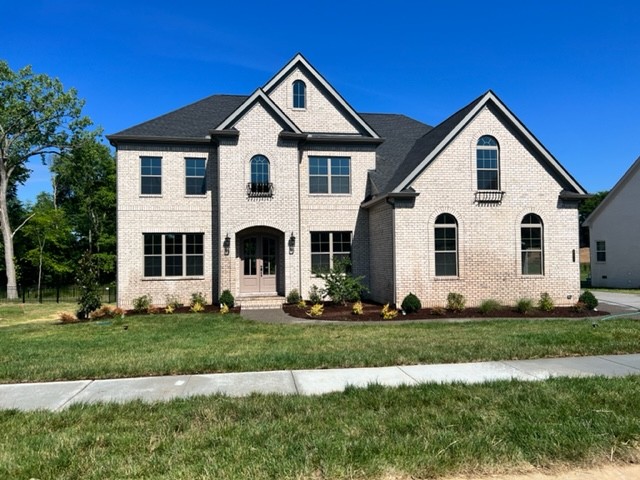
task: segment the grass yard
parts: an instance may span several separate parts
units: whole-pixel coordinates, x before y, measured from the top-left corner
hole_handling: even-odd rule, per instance
[[[460,324],[431,321],[410,324],[340,325],[277,325],[248,321],[237,315],[183,314],[134,316],[119,320],[64,325],[29,321],[21,323],[15,318],[0,330],[0,383],[128,377],[154,375],[345,367],[362,367],[426,363],[440,363],[605,354],[636,353],[640,347],[640,320],[618,319],[603,321],[595,328],[590,320],[494,320]]]
[[[542,382],[498,382],[480,385],[427,385],[391,389],[376,386],[317,397],[258,395],[237,399],[219,396],[173,401],[169,403],[75,406],[60,413],[0,411],[0,478],[102,479],[107,478],[196,479],[383,479],[436,478],[447,475],[493,473],[581,466],[640,461],[639,377],[619,378],[555,379]]]

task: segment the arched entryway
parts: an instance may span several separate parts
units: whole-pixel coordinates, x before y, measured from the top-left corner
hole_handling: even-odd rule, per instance
[[[271,230],[254,230],[243,232],[239,235],[240,279],[240,290],[242,294],[277,294],[281,271],[281,232]]]

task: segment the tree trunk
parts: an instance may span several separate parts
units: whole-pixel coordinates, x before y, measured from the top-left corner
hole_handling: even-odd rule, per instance
[[[2,234],[4,249],[6,274],[7,278],[7,300],[14,300],[18,298],[16,273],[14,261],[14,256],[13,239],[9,217],[7,201],[8,181],[8,177],[4,168],[0,168],[0,227]]]

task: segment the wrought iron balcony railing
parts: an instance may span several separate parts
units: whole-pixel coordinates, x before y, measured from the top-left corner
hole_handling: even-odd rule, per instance
[[[269,182],[270,183],[257,183],[251,182],[247,184],[247,195],[250,197],[273,197],[273,184]]]

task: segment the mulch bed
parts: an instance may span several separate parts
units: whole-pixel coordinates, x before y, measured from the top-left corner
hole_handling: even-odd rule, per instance
[[[497,319],[508,318],[519,319],[542,318],[574,318],[597,317],[607,315],[608,312],[588,310],[577,311],[574,307],[557,307],[548,313],[535,308],[527,314],[520,313],[513,307],[504,307],[484,315],[478,308],[466,308],[461,312],[454,312],[449,310],[425,308],[414,313],[403,315],[399,313],[393,320],[385,320],[379,315],[383,305],[363,302],[363,315],[353,315],[351,303],[347,306],[335,305],[329,302],[325,302],[323,316],[315,317],[310,317],[307,313],[311,305],[308,305],[306,309],[301,309],[295,304],[287,304],[283,306],[284,311],[292,317],[320,320],[358,322],[367,321],[377,321],[386,322],[430,319],[434,320],[447,319],[465,319],[469,318],[484,319]]]
[[[153,308],[150,312],[138,312],[134,310],[126,310],[125,313],[126,316],[135,315],[153,315],[160,314],[164,315],[167,314],[164,307]],[[208,304],[204,306],[204,310],[198,313],[219,313],[220,309],[219,305]],[[192,313],[189,305],[175,308],[172,314],[185,313]],[[238,306],[229,309],[229,313],[234,313],[239,314],[242,309]]]

